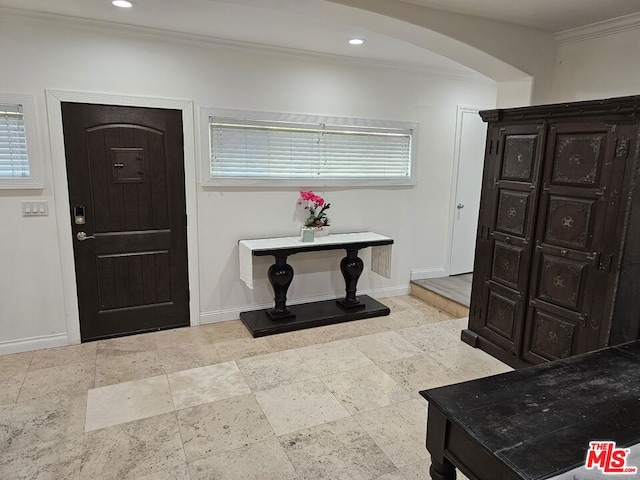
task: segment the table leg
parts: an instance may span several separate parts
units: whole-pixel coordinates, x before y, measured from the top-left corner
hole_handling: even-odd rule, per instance
[[[454,465],[445,458],[443,459],[444,463],[440,463],[433,459],[433,455],[431,459],[430,474],[432,480],[456,480],[456,470]]]
[[[364,266],[363,261],[358,256],[358,249],[354,249],[346,248],[347,256],[341,260],[340,267],[342,273],[345,280],[346,290],[346,297],[336,301],[339,305],[346,309],[361,308],[365,306],[356,298],[356,288],[358,280],[363,270]]]
[[[294,274],[293,268],[287,262],[287,256],[275,256],[275,263],[268,269],[268,278],[274,290],[274,298],[275,304],[274,308],[265,312],[273,319],[280,319],[291,318],[295,316],[290,311],[286,305],[286,295],[293,278]]]

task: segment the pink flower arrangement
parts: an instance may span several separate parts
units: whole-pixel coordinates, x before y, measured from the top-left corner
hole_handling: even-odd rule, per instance
[[[329,226],[329,219],[326,214],[325,211],[330,208],[330,203],[326,203],[325,199],[311,191],[300,191],[300,197],[297,202],[298,205],[304,205],[304,209],[309,211],[309,215],[304,224],[305,227],[318,227]]]

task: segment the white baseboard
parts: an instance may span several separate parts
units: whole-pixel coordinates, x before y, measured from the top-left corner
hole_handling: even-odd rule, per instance
[[[59,334],[47,335],[0,342],[0,355],[2,355],[49,348],[64,346],[69,345],[68,333],[61,333]]]
[[[419,280],[431,278],[438,278],[446,276],[444,267],[432,267],[428,268],[421,268],[411,269],[410,276],[411,280]]]
[[[255,304],[202,312],[200,314],[200,325],[239,319],[240,312],[270,308],[274,305],[272,301],[265,304]],[[374,298],[382,298],[395,296],[408,295],[410,292],[410,285],[402,285],[400,286],[388,287],[365,290],[358,290],[358,294],[368,295]],[[326,294],[326,295],[306,297],[293,300],[291,304],[297,304],[334,299],[336,296],[332,294]]]

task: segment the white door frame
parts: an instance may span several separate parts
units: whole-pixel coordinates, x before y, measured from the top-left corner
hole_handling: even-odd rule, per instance
[[[74,255],[73,253],[72,230],[69,214],[69,199],[61,104],[63,102],[77,102],[81,103],[171,109],[181,110],[183,123],[186,209],[188,217],[187,236],[188,273],[190,296],[190,326],[199,325],[199,285],[196,186],[196,171],[194,115],[193,101],[178,99],[168,99],[72,91],[46,90],[47,115],[49,127],[52,162],[55,209],[55,217],[57,225],[68,338],[69,345],[80,343],[81,339]]]
[[[457,211],[457,205],[456,200],[458,183],[459,167],[461,148],[463,119],[464,115],[469,113],[476,114],[483,108],[463,105],[457,105],[456,124],[454,150],[454,158],[452,170],[452,178],[450,200],[450,210],[447,249],[445,271],[445,276],[450,276],[453,251],[453,238],[454,234],[455,218]]]

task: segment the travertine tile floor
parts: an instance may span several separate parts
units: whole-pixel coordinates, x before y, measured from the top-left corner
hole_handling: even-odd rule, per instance
[[[383,299],[393,312],[390,316],[253,339],[238,321],[162,332],[0,357],[0,478],[10,480],[95,480],[106,479],[171,480],[308,479],[391,480],[428,479],[429,458],[425,447],[426,403],[418,394],[419,390],[508,371],[509,367],[458,340],[467,319],[454,319],[410,296]]]

